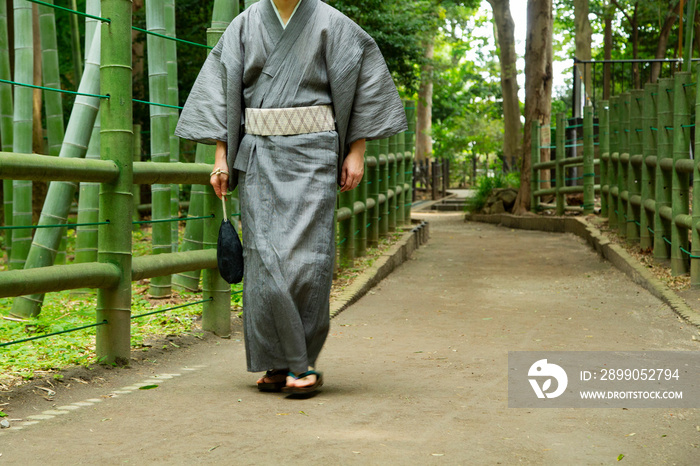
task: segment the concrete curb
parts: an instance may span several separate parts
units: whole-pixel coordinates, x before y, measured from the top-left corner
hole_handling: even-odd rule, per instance
[[[421,220],[415,227],[403,234],[399,241],[378,257],[372,266],[367,269],[360,275],[335,299],[330,303],[330,317],[334,317],[357,301],[399,266],[410,258],[414,251],[429,240],[429,224]]]
[[[572,233],[586,240],[601,256],[627,275],[636,283],[645,288],[656,297],[671,307],[677,314],[690,323],[700,328],[700,313],[690,308],[683,299],[659,280],[645,267],[618,245],[610,242],[598,229],[577,217],[557,217],[517,216],[510,214],[496,214],[490,215],[474,214],[466,217],[466,220],[500,225],[504,227],[560,233]]]

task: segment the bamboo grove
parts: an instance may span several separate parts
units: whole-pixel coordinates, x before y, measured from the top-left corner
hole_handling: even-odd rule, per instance
[[[237,2],[215,0],[206,45],[176,38],[175,0],[148,0],[145,4],[145,29],[132,27],[132,3],[124,0],[86,0],[85,9],[70,16],[84,20],[85,42],[70,41],[78,80],[77,90],[61,89],[55,11],[52,0],[14,0],[12,13],[6,10],[7,1],[0,1],[0,177],[3,181],[3,237],[7,270],[0,272],[0,297],[14,297],[10,314],[22,318],[39,315],[45,293],[60,290],[97,288],[97,355],[105,362],[128,362],[130,348],[131,284],[135,280],[150,279],[150,295],[156,298],[169,297],[174,290],[202,291],[202,300],[190,304],[203,304],[203,328],[224,336],[230,332],[231,287],[217,273],[215,247],[223,209],[208,181],[214,158],[213,146],[197,145],[194,162],[181,163],[179,139],[174,134],[179,108],[177,47],[213,48],[238,10]],[[358,190],[339,195],[337,207],[339,264],[346,265],[391,232],[411,224],[411,186],[416,104],[406,101],[410,130],[404,134],[369,144],[365,179]],[[132,32],[146,35],[146,51],[148,59],[147,100],[134,99],[132,80]],[[151,255],[133,256],[132,231],[144,224],[152,225]],[[50,182],[36,224],[32,224],[32,181]],[[141,185],[151,185],[151,219],[139,219]],[[134,121],[134,108],[148,109],[151,131],[144,131]],[[65,254],[67,228],[76,230],[75,257],[68,260]],[[69,93],[75,98],[65,125],[62,93]],[[9,53],[8,14],[14,15],[14,51]],[[41,50],[41,81],[36,80],[34,50]],[[141,162],[142,140],[148,139],[150,160]],[[43,118],[36,118],[35,95],[43,98]],[[34,18],[38,18],[40,44],[35,44]],[[238,215],[235,194],[228,211]],[[188,202],[181,203],[182,192],[189,192]],[[46,136],[37,148],[36,134]],[[14,55],[14,75],[8,60]],[[185,222],[182,238],[178,225]]]

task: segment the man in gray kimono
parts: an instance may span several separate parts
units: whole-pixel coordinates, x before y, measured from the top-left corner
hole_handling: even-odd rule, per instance
[[[404,109],[381,53],[368,34],[341,13],[318,0],[261,0],[234,19],[207,59],[193,87],[179,120],[176,135],[203,143],[217,145],[215,168],[210,181],[219,197],[238,186],[241,209],[245,268],[243,296],[244,334],[248,371],[268,371],[258,382],[259,390],[304,393],[318,389],[323,382],[321,373],[313,370],[329,329],[329,298],[335,252],[334,217],[337,183],[343,192],[357,187],[363,175],[365,140],[389,137],[407,129]]]

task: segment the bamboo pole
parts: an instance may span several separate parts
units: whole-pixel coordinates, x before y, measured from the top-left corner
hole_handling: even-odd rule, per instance
[[[167,104],[174,106],[179,106],[178,81],[177,54],[177,41],[168,40],[165,45],[166,49],[167,93]],[[175,163],[180,161],[180,157],[179,138],[174,135],[179,116],[178,108],[169,108],[169,142],[170,162]],[[176,29],[175,0],[165,0],[165,34],[169,37],[176,37]],[[180,189],[177,183],[170,184],[170,214],[173,219],[179,216],[179,205]],[[171,223],[171,251],[175,253],[178,249],[179,237],[178,223]],[[235,2],[227,2],[231,4]]]
[[[147,39],[149,97],[150,101],[158,103],[168,103],[168,82],[166,58],[166,39],[148,34]],[[152,162],[168,162],[170,158],[170,112],[168,108],[150,105],[150,116],[151,128],[150,132],[151,158]],[[158,220],[171,218],[171,184],[167,184],[155,184],[151,185],[152,199],[152,220]],[[146,24],[149,31],[160,34],[166,34],[164,11],[165,0],[149,0],[146,4]],[[155,255],[163,253],[172,252],[172,240],[171,225],[164,223],[153,223],[152,228],[152,253]],[[171,296],[171,276],[160,276],[152,279],[150,283],[150,295],[155,298],[163,298]]]
[[[96,322],[107,320],[108,324],[97,327],[96,349],[98,360],[108,364],[128,364],[130,355],[131,279],[132,258],[131,254],[132,216],[131,210],[133,206],[131,189],[133,184],[132,169],[133,126],[132,113],[131,35],[132,3],[126,0],[102,0],[102,15],[112,21],[101,25],[102,56],[101,77],[101,92],[112,97],[103,101],[100,108],[101,118],[101,159],[114,161],[121,169],[118,179],[113,183],[102,183],[100,191],[100,221],[110,220],[109,225],[100,225],[98,258],[99,262],[116,264],[121,271],[121,279],[115,287],[98,291]]]
[[[618,234],[624,238],[627,236],[627,224],[632,221],[628,215],[628,203],[625,199],[629,197],[629,189],[628,180],[630,148],[629,143],[630,127],[629,123],[630,119],[630,97],[628,92],[620,94],[619,105],[619,131],[618,135],[619,141],[618,183],[619,194],[617,199],[618,217]]]
[[[75,101],[59,158],[84,158],[88,143],[88,132],[84,130],[93,126],[100,100],[96,97],[78,96]],[[72,180],[50,183],[39,221],[39,225],[51,225],[65,223],[77,185]],[[46,228],[36,231],[24,268],[28,269],[46,266],[54,263],[62,234],[62,228]],[[80,93],[96,94],[100,91],[99,82],[100,41],[98,37],[93,43],[79,88]],[[40,313],[43,295],[21,296],[13,302],[11,313],[16,316],[25,317],[35,316]]]
[[[664,128],[673,126],[673,78],[663,78],[659,80],[657,102],[658,113],[655,128],[657,132],[657,155],[655,195],[655,204],[656,208],[654,220],[654,259],[663,260],[670,258],[670,244],[671,228],[670,221],[661,216],[662,209],[671,207],[671,201],[672,175],[671,171],[663,170],[661,166],[663,160],[671,158],[673,151],[673,140],[671,132]]]
[[[402,227],[406,225],[405,218],[405,210],[406,188],[405,181],[406,177],[405,173],[406,169],[405,132],[397,134],[397,148],[396,152],[397,162],[397,185],[400,192],[397,198],[396,205],[397,218],[396,222],[398,227]]]
[[[202,222],[188,222],[185,227],[182,250],[187,251],[201,250],[203,246],[203,228],[204,226]],[[193,270],[174,275],[172,279],[173,285],[175,289],[191,291],[199,291],[201,270]],[[188,212],[188,216],[193,217],[202,216],[206,191],[205,185],[199,184],[193,184],[190,193],[190,203]],[[206,159],[206,154],[209,149],[206,145],[198,144],[196,150],[195,163],[203,163]],[[209,171],[205,175],[209,177]]]
[[[218,270],[205,269],[202,274],[203,299],[212,299],[203,304],[203,329],[214,333],[219,336],[229,336],[231,331],[230,321],[231,309],[231,287],[221,276]],[[222,204],[215,194],[212,186],[207,184],[203,204],[203,215],[215,215],[213,219],[204,221],[203,232],[203,249],[216,249],[218,233],[223,213]],[[207,32],[207,42],[209,46],[215,46],[224,32],[225,28],[230,22],[237,10],[231,1],[215,0],[212,18],[212,26]],[[214,150],[211,146],[204,153],[206,163],[214,164]]]
[[[694,160],[692,206],[692,217],[691,240],[692,247],[691,252],[692,256],[690,262],[691,287],[696,289],[700,287],[700,185],[700,157],[698,157],[700,149],[700,133],[696,126],[694,145]],[[700,111],[700,92],[696,91],[695,112],[696,118]],[[700,69],[696,68],[696,77],[697,73]]]
[[[396,167],[397,166],[396,153],[397,142],[396,135],[395,135],[388,138],[388,151],[387,155],[388,167],[387,173],[388,185],[388,191],[390,196],[388,202],[388,227],[390,232],[396,231],[396,213],[397,203],[396,188],[397,184]]]
[[[679,72],[675,74],[673,93],[673,116],[672,135],[674,170],[672,170],[672,216],[674,220],[680,215],[689,215],[689,174],[683,171],[675,169],[675,165],[681,160],[690,159],[689,151],[691,130],[690,125],[691,119],[687,85],[691,83],[691,72]],[[689,270],[689,259],[686,252],[689,248],[688,232],[686,228],[681,228],[676,221],[671,221],[671,272],[673,276],[685,275]]]
[[[4,83],[0,83],[0,150],[10,153],[13,149],[13,107],[12,86]],[[0,79],[11,80],[8,28],[7,6],[7,2],[0,0]],[[3,183],[3,201],[4,225],[8,226],[12,225],[12,180],[5,180]],[[4,235],[4,247],[8,264],[11,253],[12,230],[5,230]]]
[[[73,64],[75,77],[74,79],[77,83],[81,78],[83,71],[83,62],[80,44],[80,33],[78,20],[79,20],[78,16],[74,14],[70,14],[69,19],[71,27],[71,48],[73,59]],[[77,0],[71,0],[71,8],[78,11]],[[48,3],[53,3],[53,0],[42,0]],[[86,54],[90,50],[86,47]]]
[[[593,106],[587,105],[584,109],[583,132],[584,143],[583,158],[583,214],[590,214],[594,212],[594,208],[595,194],[594,190],[595,180],[594,157],[594,142],[593,119]]]
[[[379,187],[379,168],[378,164],[379,146],[379,141],[374,140],[367,143],[367,156],[366,160],[367,164],[368,190],[368,206],[370,205],[369,200],[373,203],[369,209],[367,221],[369,225],[368,232],[368,247],[378,247],[379,235]]]
[[[604,191],[604,186],[609,191],[608,169],[610,156],[609,137],[609,110],[608,101],[600,101],[598,106],[599,132],[599,150],[600,158],[599,167],[600,171],[601,201],[601,217],[608,217],[608,195]]]
[[[406,180],[407,193],[404,204],[404,218],[406,225],[411,225],[411,209],[413,201],[413,177],[414,159],[415,139],[416,117],[416,106],[415,101],[405,99],[404,104],[408,125],[408,129],[405,133],[405,150],[404,157],[405,161],[404,166],[407,177]]]
[[[540,124],[538,120],[534,120],[532,123],[531,132],[531,197],[531,211],[536,212],[539,210],[539,197],[535,194],[539,189],[540,169],[536,169],[535,166],[540,163]]]
[[[347,220],[339,221],[338,230],[339,228],[339,239],[338,243],[339,249],[339,264],[341,268],[348,268],[353,266],[355,255],[355,237],[354,233],[356,230],[356,216],[352,214],[354,210],[355,191],[353,190],[339,193],[339,208],[348,210],[352,213]]]
[[[618,172],[620,151],[618,142],[619,140],[619,96],[613,96],[610,98],[609,113],[609,150],[610,152],[608,178],[609,182],[609,200],[608,211],[609,221],[608,225],[611,230],[617,229],[619,221],[622,216],[618,211],[618,198],[620,190],[618,183]]]
[[[43,86],[51,88],[60,89],[60,79],[55,17],[53,8],[38,4],[42,58],[42,66]],[[57,156],[60,152],[64,133],[63,106],[61,94],[56,92],[44,92],[47,134],[49,151],[49,155]],[[53,4],[53,0],[47,0],[47,3]]]
[[[380,210],[379,219],[380,237],[385,237],[388,235],[389,227],[389,201],[388,197],[389,185],[389,168],[388,157],[389,143],[388,138],[379,140],[379,151],[380,153],[378,158],[379,164],[379,183],[380,191],[379,196]]]
[[[141,161],[141,146],[142,142],[141,133],[141,125],[136,123],[133,127],[133,142],[132,159],[135,165]],[[141,203],[140,190],[141,186],[135,182],[132,186],[133,202],[133,208],[132,217],[134,222],[140,221],[140,215],[138,211],[138,207]],[[139,225],[134,223],[134,229],[135,231],[139,229]]]
[[[14,5],[14,35],[15,57],[14,80],[23,83],[33,83],[33,37],[32,4],[25,0],[15,0]],[[15,86],[14,92],[13,143],[13,152],[28,154],[32,152],[33,109],[33,92],[31,88]],[[12,224],[16,226],[27,226],[32,224],[32,182],[28,180],[13,180],[13,219]],[[11,255],[9,263],[10,269],[19,269],[23,267],[31,244],[31,231],[25,229],[13,230]]]
[[[362,204],[362,210],[356,215],[355,242],[355,253],[356,257],[361,257],[366,254],[367,242],[367,230],[368,218],[367,205],[368,193],[367,176],[363,176],[359,184],[355,189],[356,193],[355,194],[356,203],[358,202]],[[364,164],[364,173],[367,174],[367,162],[365,159]]]
[[[629,104],[630,114],[628,127],[630,162],[628,165],[628,186],[629,200],[634,196],[641,196],[642,172],[642,165],[633,164],[630,159],[634,156],[643,156],[643,123],[644,91],[635,89],[630,92]],[[628,240],[636,242],[639,241],[641,233],[640,229],[641,223],[641,205],[637,206],[631,202],[627,202],[627,213],[628,219],[626,231]]]
[[[81,182],[79,189],[79,196],[77,222],[85,224],[96,223],[99,217],[99,192],[100,186],[98,182]],[[76,262],[80,263],[97,261],[98,247],[98,230],[96,226],[88,225],[76,228],[77,237],[76,242]],[[101,127],[99,111],[98,109],[85,157],[87,159],[100,160],[100,131]],[[93,18],[85,17],[85,48],[86,52],[90,51],[93,38],[99,22]],[[86,13],[98,17],[101,11],[100,0],[86,0]]]
[[[645,87],[644,91],[643,120],[642,125],[643,133],[643,148],[644,162],[641,167],[641,202],[642,206],[640,214],[640,249],[645,250],[653,247],[653,238],[652,233],[655,228],[654,219],[654,212],[644,207],[647,200],[654,200],[655,188],[655,176],[656,172],[654,167],[649,166],[648,162],[657,158],[657,131],[653,131],[652,128],[656,124],[657,106],[658,84],[654,83],[648,83]]]
[[[565,158],[566,132],[567,119],[563,113],[558,113],[556,119],[556,158],[555,181],[556,215],[560,216],[565,214],[566,200],[564,193],[560,190],[564,185],[565,170],[563,164]]]

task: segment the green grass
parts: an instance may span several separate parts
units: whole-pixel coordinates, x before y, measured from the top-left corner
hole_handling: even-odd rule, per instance
[[[508,188],[519,189],[520,185],[520,180],[519,173],[515,172],[504,174],[499,172],[492,176],[479,176],[476,180],[476,192],[470,203],[467,207],[468,210],[479,211],[484,207],[489,197],[495,189]]]

